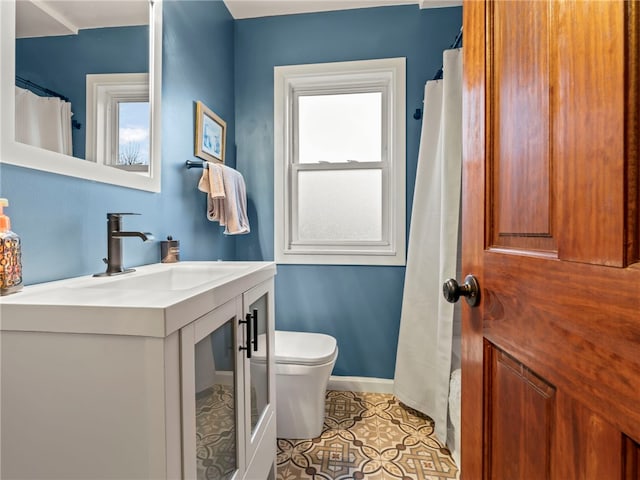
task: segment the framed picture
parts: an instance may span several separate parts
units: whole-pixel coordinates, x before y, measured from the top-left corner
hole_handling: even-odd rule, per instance
[[[206,161],[224,163],[226,136],[226,122],[201,102],[197,100],[196,105],[196,121],[195,150],[195,156]]]

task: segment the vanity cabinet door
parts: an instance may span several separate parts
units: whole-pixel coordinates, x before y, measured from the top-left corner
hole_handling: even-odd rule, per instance
[[[245,424],[247,467],[246,479],[264,479],[275,461],[276,447],[275,396],[274,331],[274,281],[271,279],[247,291],[243,296],[244,320],[251,322],[250,328],[243,329],[245,343],[247,332],[251,333],[250,341],[251,355],[243,351],[245,399]]]
[[[244,479],[245,452],[244,447],[244,410],[242,370],[243,366],[242,353],[239,349],[241,335],[239,329],[239,314],[242,310],[240,298],[232,300],[181,329],[182,412],[183,424],[183,478],[202,480]]]

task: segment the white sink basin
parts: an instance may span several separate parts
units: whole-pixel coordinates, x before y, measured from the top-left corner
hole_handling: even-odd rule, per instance
[[[114,276],[105,281],[100,281],[106,277],[101,277],[93,282],[89,279],[75,288],[93,288],[123,290],[162,291],[170,291],[185,290],[216,281],[250,268],[242,265],[202,265],[204,266],[172,264],[167,269],[149,273],[138,272],[119,276]]]
[[[185,323],[201,316],[224,304],[259,283],[273,278],[276,268],[274,262],[243,262],[184,261],[170,264],[155,264],[136,267],[134,272],[113,276],[94,277],[90,275],[28,286],[21,291],[11,295],[0,297],[0,331],[34,331],[128,335],[139,335],[153,337],[165,337],[181,328]]]

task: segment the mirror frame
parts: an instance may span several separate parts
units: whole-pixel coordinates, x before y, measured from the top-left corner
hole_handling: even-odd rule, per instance
[[[0,0],[0,163],[3,163],[120,186],[153,192],[160,192],[161,188],[161,87],[162,63],[162,0],[150,0],[149,37],[149,97],[151,117],[150,146],[150,162],[149,175],[142,175],[95,163],[15,141],[15,25],[16,7],[15,0]]]

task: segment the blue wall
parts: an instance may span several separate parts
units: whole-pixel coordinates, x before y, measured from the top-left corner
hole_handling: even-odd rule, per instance
[[[195,188],[201,172],[185,170],[184,161],[193,157],[193,134],[196,100],[201,100],[227,121],[228,139],[234,139],[234,123],[233,20],[223,3],[218,1],[165,1],[163,33],[162,152],[162,194],[156,194],[72,178],[0,163],[0,196],[10,198],[10,207],[6,210],[12,220],[12,227],[23,239],[23,263],[25,284],[30,284],[102,271],[106,268],[101,260],[106,254],[106,213],[110,211],[132,211],[142,213],[137,217],[127,217],[124,221],[125,228],[153,232],[159,241],[168,234],[181,241],[181,257],[186,260],[235,259],[234,239],[224,237],[218,224],[211,223],[205,219],[206,196]],[[159,262],[159,243],[143,243],[136,239],[125,239],[124,244],[124,263],[129,266]],[[232,148],[227,151],[228,163],[235,165],[235,154]]]
[[[418,151],[420,123],[412,118],[413,111],[421,105],[425,81],[433,76],[442,63],[442,51],[452,43],[460,29],[462,18],[461,8],[419,10],[416,5],[241,20],[236,22],[235,38],[237,167],[246,177],[252,235],[237,239],[236,252],[237,259],[256,260],[274,259],[273,246],[274,199],[273,184],[273,66],[280,65],[356,60],[391,57],[407,57],[407,226],[409,222]],[[333,374],[393,378],[404,278],[404,267],[312,266],[279,265],[276,280],[276,328],[323,332],[335,335],[341,352]]]
[[[81,129],[73,129],[73,156],[85,159],[86,127],[86,75],[96,73],[141,73],[148,72],[148,63],[149,31],[148,26],[132,26],[81,30],[75,35],[19,39],[16,43],[16,74],[26,79],[57,92],[69,98],[72,104],[73,118],[83,124]]]
[[[273,260],[273,67],[277,65],[397,57],[407,57],[407,196],[409,220],[417,157],[420,123],[412,118],[413,111],[421,105],[424,83],[440,67],[442,50],[448,47],[461,28],[461,8],[419,10],[416,5],[233,21],[222,1],[164,1],[162,131],[162,193],[154,194],[0,164],[0,195],[11,200],[7,211],[23,241],[23,266],[27,285],[105,270],[101,260],[106,254],[105,214],[109,211],[136,211],[143,215],[124,219],[126,228],[153,232],[158,240],[169,234],[181,240],[181,255],[184,260]],[[330,333],[338,338],[340,354],[334,374],[389,378],[393,376],[404,276],[403,267],[306,266],[280,265],[276,282],[277,328]],[[220,226],[205,219],[205,195],[195,189],[201,171],[184,169],[184,161],[193,156],[195,100],[201,100],[227,122],[227,163],[240,169],[247,183],[251,234],[235,238],[222,235]],[[140,265],[159,261],[159,245],[128,238],[124,246],[125,265]]]

